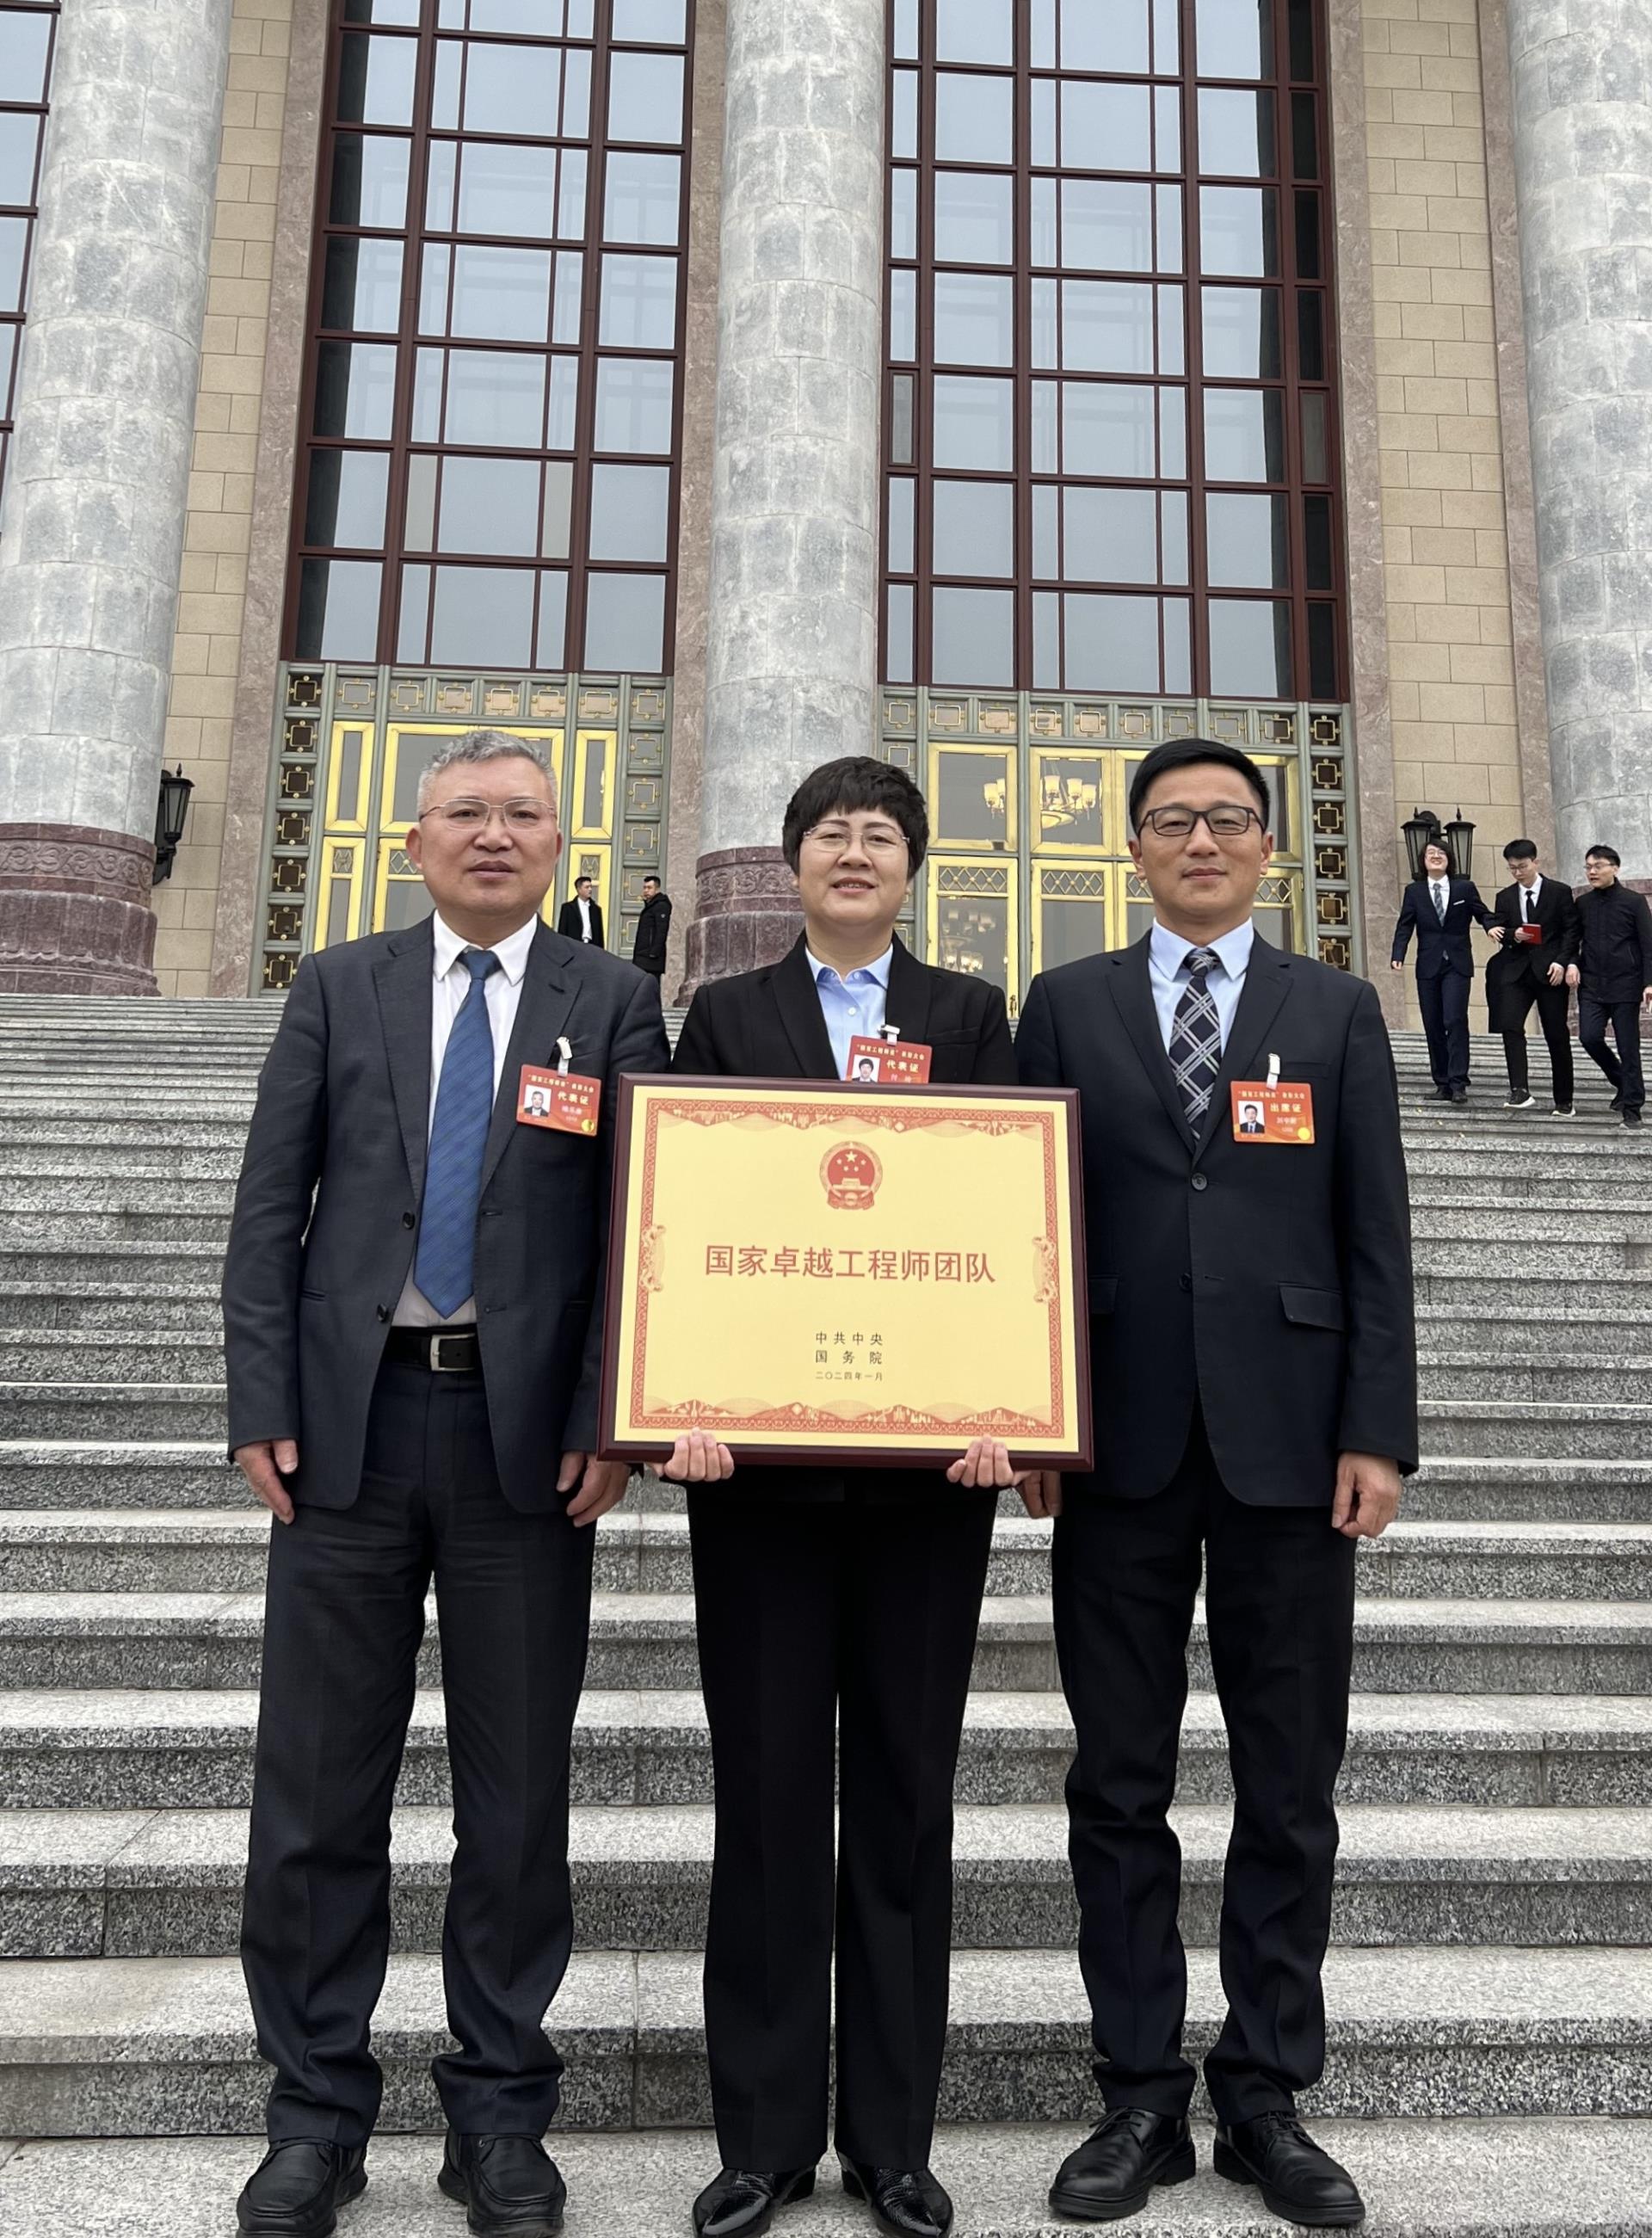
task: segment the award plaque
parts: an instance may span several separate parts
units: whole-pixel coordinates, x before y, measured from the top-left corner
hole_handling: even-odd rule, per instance
[[[620,1083],[604,1359],[602,1451],[615,1457],[661,1458],[681,1432],[699,1425],[748,1460],[927,1467],[956,1460],[976,1435],[1002,1439],[1019,1465],[1084,1469],[1093,1459],[1076,1092],[963,1087],[868,1088],[848,1083],[624,1076]]]

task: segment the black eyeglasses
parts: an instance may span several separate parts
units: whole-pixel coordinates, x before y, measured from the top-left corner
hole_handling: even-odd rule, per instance
[[[1173,804],[1146,811],[1140,820],[1141,826],[1152,830],[1156,836],[1170,839],[1188,838],[1201,819],[1206,823],[1213,838],[1242,838],[1252,825],[1265,830],[1265,819],[1252,809],[1229,804],[1221,804],[1204,811]]]

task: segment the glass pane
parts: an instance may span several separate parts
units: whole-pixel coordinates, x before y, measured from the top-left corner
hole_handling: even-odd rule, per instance
[[[1039,176],[1031,180],[1031,261],[1034,267],[1054,267],[1059,262],[1058,183],[1054,179]]]
[[[890,180],[890,255],[895,259],[915,259],[917,255],[917,173],[909,168],[895,170]]]
[[[1312,699],[1332,700],[1338,697],[1335,638],[1335,610],[1328,604],[1314,602],[1307,606],[1308,651],[1310,672],[1308,690]]]
[[[426,228],[433,233],[449,233],[454,230],[453,219],[459,142],[446,138],[429,141],[426,170]]]
[[[406,222],[410,142],[402,138],[374,135],[348,134],[335,138],[329,205],[330,222],[399,229]]]
[[[1154,170],[1161,174],[1180,172],[1182,167],[1180,93],[1177,88],[1157,87],[1153,93],[1154,131]]]
[[[1265,588],[1290,586],[1286,499],[1283,497],[1212,493],[1206,498],[1207,573],[1210,583],[1222,586]]]
[[[556,356],[551,361],[546,447],[555,450],[571,450],[574,444],[575,414],[578,387],[578,362],[573,357]]]
[[[615,40],[682,45],[685,36],[684,0],[613,0],[612,36]]]
[[[1098,5],[1096,0],[1061,0],[1061,64],[1063,69],[1105,71],[1122,75],[1145,75],[1148,69],[1148,0],[1111,0],[1111,5]]]
[[[1159,392],[1160,473],[1166,480],[1179,480],[1186,474],[1186,392],[1181,388],[1161,387]]]
[[[10,406],[11,384],[20,328],[14,324],[0,325],[0,417],[7,416]],[[0,473],[0,487],[3,487],[3,476]]]
[[[937,480],[934,486],[934,567],[937,573],[970,577],[1012,577],[1014,572],[1014,491],[1012,485]]]
[[[41,120],[36,115],[25,113],[0,113],[0,203],[27,205],[33,202],[35,161]],[[0,73],[3,72],[3,18],[0,18]],[[7,83],[1,73],[0,83]]]
[[[580,335],[584,264],[583,254],[564,250],[557,255],[551,333],[552,342],[577,344]]]
[[[538,448],[543,440],[545,360],[532,354],[454,350],[448,354],[446,440],[452,443],[503,447]]]
[[[1080,756],[1069,757],[1044,753],[1038,758],[1041,824],[1045,838],[1065,846],[1100,847],[1103,844],[1102,765],[1094,757]]]
[[[915,463],[915,376],[909,374],[898,374],[893,376],[890,386],[889,458],[894,465],[909,466]]]
[[[1328,495],[1309,493],[1303,499],[1305,541],[1305,583],[1309,590],[1329,590],[1332,588],[1332,545],[1331,500]]]
[[[1008,687],[1014,685],[1014,593],[1007,591],[938,586],[933,591],[931,684],[945,686],[968,685]]]
[[[1192,690],[1191,622],[1189,600],[1173,598],[1161,601],[1164,672],[1161,689],[1168,692],[1185,692]]]
[[[1312,180],[1319,176],[1317,109],[1316,97],[1312,93],[1297,92],[1291,95],[1292,171],[1297,178]]]
[[[1305,81],[1312,79],[1315,74],[1314,54],[1313,0],[1288,0],[1288,25],[1289,70],[1292,80]]]
[[[889,274],[889,356],[895,361],[912,361],[916,355],[917,272],[908,268],[895,268]]]
[[[592,467],[589,556],[593,560],[662,562],[666,559],[670,478],[668,467],[598,463]]]
[[[1156,583],[1159,577],[1156,499],[1152,490],[1112,490],[1072,487],[1064,493],[1064,579],[1070,581]]]
[[[892,51],[895,56],[904,60],[917,60],[920,55],[919,35],[919,0],[895,0]]]
[[[608,131],[611,140],[681,145],[684,135],[684,59],[681,56],[617,52],[611,55],[608,112]]]
[[[1161,527],[1161,579],[1167,584],[1186,584],[1188,580],[1188,501],[1186,493],[1168,490],[1160,493],[1160,503]]]
[[[1279,270],[1278,209],[1276,189],[1206,186],[1200,189],[1201,248],[1204,268],[1207,273],[1250,276],[1275,276]]]
[[[1298,377],[1304,380],[1321,380],[1325,378],[1324,297],[1314,290],[1303,290],[1298,294]]]
[[[942,62],[970,63],[1010,65],[1014,60],[1012,0],[936,0],[936,58]]]
[[[552,261],[550,252],[461,244],[453,249],[453,294],[450,330],[454,336],[544,342],[546,338]]]
[[[419,288],[418,330],[422,334],[443,334],[446,328],[453,251],[448,245],[427,243],[423,253]]]
[[[1031,60],[1034,67],[1039,69],[1054,69],[1056,63],[1056,0],[1031,0]]]
[[[1283,396],[1279,391],[1239,391],[1212,389],[1205,394],[1206,475],[1214,481],[1282,481],[1285,478]]]
[[[459,123],[459,106],[462,51],[458,42],[448,40],[437,43],[431,96],[430,117],[433,127],[438,129],[456,129]]]
[[[552,135],[559,102],[561,56],[558,49],[519,43],[505,44],[473,40],[468,43],[464,86],[464,126],[471,131],[541,138]],[[438,583],[437,605],[439,612],[442,595]]]
[[[1008,380],[937,374],[934,383],[934,466],[1004,471],[1014,470],[1013,389]]]
[[[558,670],[565,666],[567,576],[560,572],[544,572],[539,578],[539,611],[536,645],[536,660],[542,669]]]
[[[616,149],[607,157],[605,194],[605,238],[612,241],[674,247],[678,238],[681,157]]]
[[[938,756],[933,825],[944,843],[983,843],[1001,847],[1007,844],[1011,758],[998,752],[942,752]],[[981,595],[990,600],[1005,600],[1008,594],[991,591]],[[965,681],[984,680],[969,676],[948,680]],[[937,667],[935,681],[943,680]]]
[[[1207,287],[1201,291],[1203,336],[1203,368],[1206,376],[1251,379],[1279,379],[1282,373],[1279,290],[1269,288],[1238,288]]]
[[[318,347],[313,432],[321,436],[347,436],[368,440],[387,439],[391,432],[396,356],[393,345],[323,341]]]
[[[468,24],[472,30],[498,31],[556,36],[561,28],[562,0],[469,0]],[[464,0],[439,0],[439,20],[443,25],[463,29],[466,21]]]
[[[661,576],[591,573],[587,579],[587,604],[584,667],[588,670],[657,673],[662,666],[665,579]]]
[[[1159,269],[1168,273],[1180,272],[1183,266],[1182,199],[1180,189],[1161,187],[1155,189],[1155,203],[1157,214],[1157,251]]]
[[[1160,76],[1174,75],[1180,70],[1180,30],[1179,14],[1180,0],[1153,0],[1153,69]]]
[[[406,126],[412,122],[414,76],[418,54],[417,40],[396,36],[346,34],[341,43],[335,116],[342,122]]]
[[[573,462],[552,460],[545,464],[540,549],[543,557],[565,559],[570,556]]]
[[[935,154],[937,160],[969,162],[1008,163],[1013,160],[1013,79],[948,71],[937,73],[935,83]]]
[[[1272,177],[1277,170],[1273,94],[1270,91],[1252,92],[1225,89],[1200,88],[1199,94],[1199,169],[1202,175],[1241,177]]]
[[[605,346],[671,350],[675,341],[677,268],[675,257],[625,255],[610,253],[604,255],[599,341]]]
[[[449,456],[443,463],[437,548],[448,553],[527,556],[537,552],[539,530],[540,472],[537,464],[511,460],[472,459]]]
[[[914,586],[909,584],[891,584],[888,590],[888,620],[885,665],[886,680],[893,685],[914,682]]]
[[[389,457],[385,452],[319,449],[311,454],[304,540],[308,545],[378,549],[383,546]]]
[[[1064,682],[1067,689],[1155,692],[1160,687],[1157,601],[1128,594],[1070,593],[1064,597]]]
[[[1009,367],[1014,361],[1014,309],[1012,280],[971,273],[938,273],[935,278],[935,356],[937,362]],[[891,354],[899,357],[915,354],[896,348]]]
[[[1120,373],[1154,371],[1153,290],[1148,286],[1127,282],[1069,281],[1062,282],[1062,363],[1067,370]]]
[[[1034,381],[1032,393],[1031,470],[1035,473],[1054,473],[1060,470],[1059,445],[1060,411],[1057,384],[1051,381]]]
[[[375,332],[395,332],[400,323],[402,247],[400,242],[361,239],[353,236],[334,236],[327,240],[320,324],[327,328]]]
[[[381,569],[380,561],[306,559],[301,567],[294,651],[298,659],[371,660],[376,653]]]
[[[892,573],[912,573],[915,565],[915,481],[903,476],[890,479],[888,493],[888,567]]]
[[[1067,269],[1152,270],[1153,262],[1153,189],[1142,182],[1080,179],[1061,182],[1061,263]]]
[[[1272,78],[1273,72],[1272,0],[1196,0],[1197,74],[1201,77],[1245,79]]]
[[[1037,166],[1053,166],[1057,160],[1056,106],[1057,87],[1054,81],[1035,78],[1031,88],[1031,162]]]
[[[409,550],[429,551],[435,542],[435,516],[439,461],[434,456],[422,454],[411,457],[408,462],[404,513],[403,542]]]
[[[1186,372],[1185,331],[1185,291],[1180,286],[1162,286],[1157,290],[1158,370],[1163,375],[1179,375]]]
[[[443,354],[438,349],[420,348],[415,353],[415,369],[410,439],[415,442],[433,443],[441,440],[441,394]]]
[[[1061,573],[1060,534],[1061,490],[1046,485],[1036,485],[1032,493],[1033,575],[1035,579],[1046,580],[1059,579]]]
[[[1327,419],[1328,398],[1321,393],[1307,392],[1301,398],[1304,480],[1310,482],[1323,482],[1330,480]]]
[[[1213,694],[1288,699],[1294,696],[1292,678],[1289,606],[1285,601],[1213,599],[1209,602],[1211,688]]]
[[[1106,908],[1100,895],[1091,898],[1041,897],[1039,966],[1041,971],[1103,952],[1107,945]]]
[[[894,75],[892,131],[890,154],[896,158],[914,159],[918,155],[919,74],[913,70],[896,70]]]
[[[590,136],[591,52],[587,50],[572,49],[566,52],[564,63],[562,134],[566,139],[583,139]],[[544,129],[550,129],[548,118]]]
[[[1061,688],[1060,639],[1060,595],[1055,593],[1040,593],[1033,597],[1033,682],[1035,688]]]
[[[1032,365],[1041,369],[1054,368],[1059,364],[1060,288],[1056,280],[1034,277],[1030,287],[1030,351]]]
[[[1062,384],[1062,470],[1070,474],[1151,479],[1155,472],[1153,392],[1150,387],[1070,382]]]
[[[46,59],[52,17],[44,12],[0,10],[0,84],[7,89],[5,98],[23,103],[39,102],[44,98]]]
[[[935,176],[935,258],[942,262],[1008,265],[1014,262],[1014,182],[1008,177],[975,172],[940,172]],[[915,229],[915,245],[907,254],[916,255]],[[915,175],[909,173],[896,175],[915,179]]]
[[[464,144],[458,208],[458,230],[469,233],[543,239],[553,233],[557,162],[554,149],[471,142]]]
[[[1061,86],[1061,162],[1068,168],[1127,171],[1153,169],[1150,100],[1146,88],[1065,80]]]
[[[1321,276],[1320,257],[1319,197],[1315,191],[1299,191],[1294,195],[1297,275],[1299,279],[1312,280]]]
[[[528,569],[438,566],[435,570],[430,660],[445,665],[525,666],[530,662],[534,574]]]
[[[604,359],[598,366],[595,443],[599,451],[664,455],[671,451],[674,368],[669,362]]]
[[[578,149],[565,149],[561,155],[557,228],[559,238],[582,237],[585,228],[585,202],[588,161],[587,151]]]
[[[939,896],[933,904],[938,960],[942,968],[986,980],[1002,988],[1008,985],[1010,931],[1009,904],[1007,899],[972,895],[965,897]]]

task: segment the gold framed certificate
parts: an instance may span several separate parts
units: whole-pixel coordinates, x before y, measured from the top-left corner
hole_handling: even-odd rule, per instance
[[[953,1460],[979,1434],[1004,1440],[1019,1465],[1087,1469],[1093,1455],[1076,1092],[960,1087],[869,1089],[846,1083],[626,1076],[620,1082],[604,1361],[602,1447],[615,1457],[659,1458],[682,1431],[698,1424],[750,1460],[918,1466]]]

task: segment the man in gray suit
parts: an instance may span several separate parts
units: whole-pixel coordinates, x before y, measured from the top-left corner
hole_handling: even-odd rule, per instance
[[[552,933],[539,918],[562,846],[552,776],[537,745],[495,731],[459,738],[429,765],[406,845],[435,903],[433,918],[308,957],[299,970],[261,1079],[236,1198],[223,1288],[231,1451],[272,1513],[261,1694],[241,1952],[261,2050],[276,2069],[267,2112],[271,2149],[240,2198],[243,2232],[325,2238],[340,2204],[360,2193],[382,2082],[367,2037],[388,1955],[390,1808],[414,1693],[426,1589],[435,1580],[456,1834],[442,1953],[449,2024],[459,2047],[433,2063],[449,2131],[439,2188],[468,2206],[471,2230],[539,2238],[560,2227],[565,2187],[540,2141],[557,2104],[560,2063],[541,2026],[572,1944],[566,1847],[571,1730],[585,1662],[594,1521],[622,1496],[627,1471],[594,1457],[613,1109],[618,1073],[669,1069],[657,983],[612,955]],[[558,1064],[603,1083],[596,1136],[518,1121],[521,1070]]]

